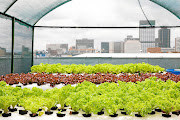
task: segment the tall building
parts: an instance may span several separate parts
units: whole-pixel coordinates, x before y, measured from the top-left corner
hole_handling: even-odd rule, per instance
[[[68,52],[68,44],[46,44],[46,51],[48,51],[48,53],[52,56],[58,56],[63,54],[67,54]]]
[[[147,48],[151,48],[155,47],[155,28],[140,28],[139,31],[139,37],[141,45],[141,49],[143,53],[146,53],[147,52]],[[140,24],[139,22],[140,27],[149,27],[152,26],[150,25],[155,26],[155,20],[148,20],[150,21],[144,20],[140,20]]]
[[[159,47],[164,48],[170,48],[170,29],[164,28],[160,29],[158,31],[158,37],[160,44],[159,42]]]
[[[90,39],[85,38],[81,39],[77,39],[76,42],[76,49],[78,53],[78,54],[89,53],[94,53],[95,52],[94,45],[94,39]]]
[[[176,52],[180,52],[180,37],[176,37],[178,38],[175,38],[175,50]]]
[[[139,40],[139,38],[133,38],[133,36],[131,35],[127,35],[127,38],[124,39],[124,41],[131,40]]]
[[[94,39],[90,39],[84,38],[82,39],[77,39],[76,42],[76,49],[94,49]]]
[[[124,42],[122,41],[118,42],[110,42],[109,45],[109,53],[124,53]]]
[[[109,53],[109,42],[101,42],[101,53]]]
[[[124,53],[141,53],[141,44],[139,40],[126,40],[124,43]]]
[[[124,42],[122,41],[120,42],[114,42],[114,53],[124,53]]]

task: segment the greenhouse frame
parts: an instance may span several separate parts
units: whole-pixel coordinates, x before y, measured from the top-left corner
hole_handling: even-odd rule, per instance
[[[105,119],[112,120],[137,119],[145,120],[154,119],[159,120],[169,118],[172,120],[180,119],[180,35],[180,6],[180,0],[120,0],[107,0],[107,4],[100,3],[106,0],[89,0],[80,0],[0,0],[0,98],[0,120],[12,120],[16,119],[21,120],[30,120],[33,118],[40,120],[54,119],[73,120],[87,120],[87,118],[95,120]],[[157,15],[155,19],[146,13],[151,12]],[[58,14],[48,16],[50,12],[55,13],[56,9]],[[46,23],[43,19],[51,21]],[[85,2],[79,7],[80,2]],[[133,2],[129,7],[129,2]],[[169,24],[171,19],[173,24]],[[110,8],[114,10],[109,12]],[[39,20],[43,21],[41,25]],[[86,10],[90,10],[89,14]],[[60,25],[56,25],[59,21]],[[112,16],[106,14],[113,14]]]

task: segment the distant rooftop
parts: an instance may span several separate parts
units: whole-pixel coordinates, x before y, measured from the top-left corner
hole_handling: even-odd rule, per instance
[[[118,58],[180,58],[180,54],[178,53],[86,53],[84,54],[83,54],[75,56],[73,57],[103,57]]]

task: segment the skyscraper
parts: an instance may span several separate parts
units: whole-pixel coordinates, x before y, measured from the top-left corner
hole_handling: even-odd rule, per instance
[[[160,29],[158,31],[158,37],[160,44],[159,42],[159,47],[164,48],[170,48],[170,29],[164,28]]]
[[[94,53],[95,52],[94,45],[94,39],[90,39],[85,38],[81,39],[77,39],[76,42],[76,49],[78,53],[78,54],[89,53]]]
[[[147,48],[151,48],[155,47],[155,28],[140,28],[139,31],[139,37],[141,45],[141,49],[143,53],[146,53],[147,52]],[[155,26],[155,20],[148,20],[150,21],[144,20],[140,20],[140,27],[148,27],[152,26],[150,25]]]
[[[176,52],[180,52],[180,37],[176,37],[178,38],[175,38],[175,48]]]
[[[109,53],[109,42],[101,42],[101,53]]]

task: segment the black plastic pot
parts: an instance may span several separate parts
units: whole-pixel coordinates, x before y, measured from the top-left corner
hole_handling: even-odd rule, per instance
[[[168,118],[172,116],[167,114],[166,114],[162,114],[163,117],[167,117]]]
[[[70,115],[71,114],[75,115],[79,113],[79,112],[70,111]]]
[[[175,111],[173,112],[172,113],[172,114],[179,115],[179,112]]]
[[[4,113],[2,115],[3,117],[7,117],[11,116],[11,113],[6,113],[8,114]]]
[[[0,114],[2,114],[2,111],[0,111]]]
[[[155,114],[155,111],[152,111],[152,112],[148,114],[153,115]]]
[[[40,111],[42,111],[42,109],[37,110]]]
[[[24,86],[28,85],[26,84],[28,83],[23,83]]]
[[[38,114],[29,114],[30,117],[34,117],[38,116]]]
[[[66,114],[61,114],[57,113],[57,117],[64,117],[65,115]]]
[[[85,117],[91,117],[91,114],[81,114]]]
[[[46,111],[45,114],[50,115],[54,113],[51,111]]]
[[[21,106],[17,104],[17,107],[23,107]]]
[[[57,110],[58,107],[52,107],[51,110]]]
[[[111,117],[117,117],[118,115],[119,114],[116,114],[112,115],[108,115]]]
[[[17,108],[12,109],[14,108],[8,108],[10,112],[18,111],[17,110]]]
[[[119,110],[123,110],[125,109],[121,109]]]
[[[64,107],[69,107],[66,105],[64,105]]]
[[[159,112],[163,112],[162,111],[161,109],[155,109],[155,111]]]
[[[21,87],[21,85],[16,85],[16,87]]]
[[[104,111],[100,111],[102,112],[99,112],[96,114],[100,115],[104,114]]]
[[[137,114],[134,115],[137,117],[143,117],[141,115]]]
[[[24,110],[19,110],[19,114],[22,115],[24,115],[28,113],[28,111]]]
[[[65,109],[58,109],[58,111],[59,111],[63,112],[67,110]]]
[[[126,115],[128,114],[125,112],[121,112],[121,114]]]

